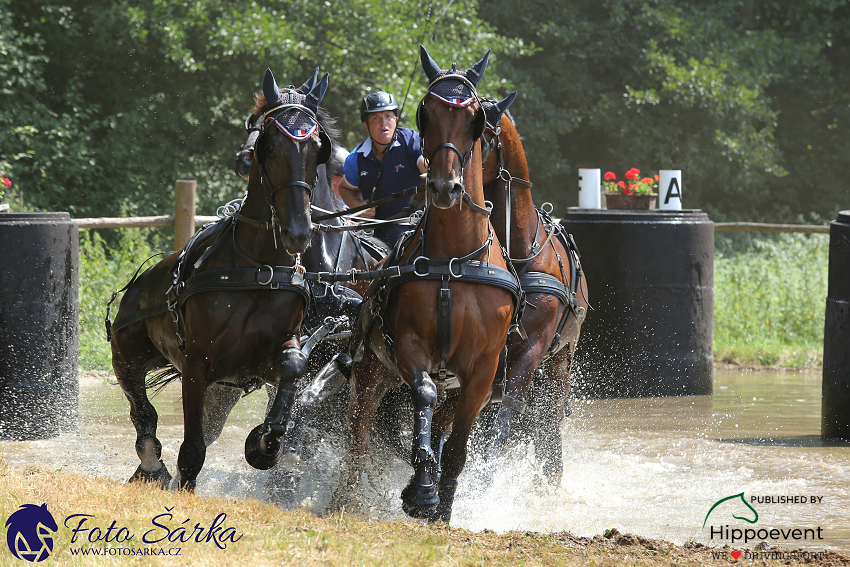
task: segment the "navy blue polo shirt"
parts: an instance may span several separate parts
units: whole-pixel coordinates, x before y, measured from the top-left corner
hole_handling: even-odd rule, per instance
[[[343,169],[346,182],[353,187],[358,188],[365,200],[377,200],[410,188],[419,186],[423,181],[417,164],[422,154],[419,132],[406,128],[398,127],[396,131],[396,140],[384,155],[383,164],[375,158],[372,148],[372,139],[368,138],[354,149],[345,160]],[[375,219],[387,219],[400,212],[408,205],[409,198],[403,198],[377,207]],[[379,168],[383,169],[377,188],[374,186],[378,178]]]

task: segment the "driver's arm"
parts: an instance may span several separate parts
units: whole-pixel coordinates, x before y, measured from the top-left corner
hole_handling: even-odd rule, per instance
[[[365,204],[366,202],[362,197],[359,189],[350,185],[343,176],[339,186],[340,196],[349,208],[353,208]],[[367,218],[374,218],[375,213],[375,209],[367,209],[359,214],[360,217]]]

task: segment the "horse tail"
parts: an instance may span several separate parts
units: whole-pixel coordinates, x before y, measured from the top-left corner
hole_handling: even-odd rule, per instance
[[[145,383],[145,387],[150,390],[153,390],[153,395],[157,395],[164,388],[171,383],[182,378],[182,373],[173,366],[170,364],[147,377]]]

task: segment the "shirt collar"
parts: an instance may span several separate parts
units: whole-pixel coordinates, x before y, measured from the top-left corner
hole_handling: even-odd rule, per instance
[[[357,151],[365,156],[369,156],[370,153],[372,153],[372,137],[368,137],[363,143]],[[397,134],[394,143],[390,146],[393,147],[399,146],[401,145],[398,139],[398,135]]]

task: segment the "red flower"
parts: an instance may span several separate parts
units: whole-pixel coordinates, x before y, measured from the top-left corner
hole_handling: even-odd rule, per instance
[[[636,168],[632,168],[626,172],[624,176],[626,179],[633,180],[638,178],[639,177],[640,171]]]
[[[631,190],[627,188],[623,188],[622,193],[622,194],[627,195],[631,195],[632,193],[632,191]]]
[[[657,175],[654,175],[654,179],[655,181],[659,181],[659,175],[655,174]]]
[[[626,185],[624,181],[619,181],[617,184],[617,186],[624,190],[626,189]]]
[[[612,181],[616,179],[616,174],[610,171],[609,171],[604,174],[604,180],[608,181]]]
[[[6,189],[10,188],[12,184],[10,180],[9,179],[4,177],[0,177],[0,182],[4,185]]]
[[[641,179],[640,180],[641,183],[646,183],[650,184],[654,181],[652,179],[648,177],[645,177]]]

